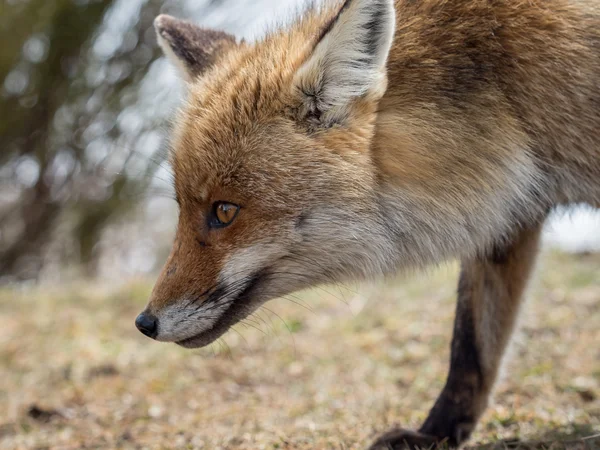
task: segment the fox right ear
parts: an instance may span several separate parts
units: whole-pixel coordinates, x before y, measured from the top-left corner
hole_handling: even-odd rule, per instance
[[[154,25],[157,34],[158,42],[166,56],[173,62],[182,69],[183,74],[188,82],[193,80],[202,75],[207,69],[211,67],[220,56],[237,45],[235,37],[225,32],[201,28],[191,23],[177,19],[171,16],[163,14],[155,18]]]
[[[395,28],[395,17],[394,0],[345,0],[335,16],[323,29],[309,57],[295,74],[294,85],[296,92],[303,97],[300,118],[307,118],[322,128],[344,121],[354,100],[364,97],[379,101],[387,86],[386,64],[392,44]]]

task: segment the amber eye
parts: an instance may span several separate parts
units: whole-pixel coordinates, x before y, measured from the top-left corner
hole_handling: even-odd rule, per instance
[[[222,228],[227,226],[231,224],[235,219],[240,210],[239,206],[231,203],[225,202],[215,202],[213,205],[213,212],[209,225],[213,228]]]

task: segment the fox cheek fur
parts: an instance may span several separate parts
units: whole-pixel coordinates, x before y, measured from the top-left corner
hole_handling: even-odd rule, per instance
[[[241,43],[227,33],[203,29],[168,16],[158,16],[155,24],[161,48],[180,68],[188,86],[188,98],[175,122],[171,160],[180,207],[179,229],[173,251],[157,283],[146,311],[138,317],[137,326],[149,337],[197,348],[213,341],[268,300],[305,287],[352,277],[368,277],[457,258],[462,262],[448,382],[419,431],[393,430],[374,442],[372,449],[429,448],[441,442],[454,446],[466,440],[485,409],[534,266],[542,227],[549,212],[558,205],[584,203],[600,207],[600,6],[596,0],[468,0],[344,0],[323,8],[313,7],[288,28],[275,31],[256,44]],[[215,211],[224,201],[235,214],[213,226]]]

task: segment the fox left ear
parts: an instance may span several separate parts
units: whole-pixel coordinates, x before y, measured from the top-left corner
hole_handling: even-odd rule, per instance
[[[358,98],[367,97],[377,100],[383,95],[387,86],[386,64],[395,33],[395,17],[394,0],[346,0],[337,14],[322,31],[310,56],[297,72],[294,81],[294,87],[303,98],[303,106],[299,116],[318,122],[322,126],[329,126],[344,119],[353,101]]]
[[[215,63],[220,56],[237,45],[235,37],[224,32],[201,28],[189,22],[177,19],[168,15],[162,14],[155,19],[154,25],[158,38],[158,42],[166,56],[173,62],[180,67],[187,81],[191,81],[200,76]]]

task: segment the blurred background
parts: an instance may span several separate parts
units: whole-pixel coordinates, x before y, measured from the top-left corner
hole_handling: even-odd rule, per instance
[[[374,436],[397,424],[418,428],[444,383],[455,304],[456,263],[425,274],[356,287],[325,287],[270,303],[209,348],[194,352],[150,341],[135,329],[133,320],[146,304],[155,275],[169,252],[178,216],[167,159],[170,121],[186,92],[183,83],[158,50],[152,21],[160,13],[167,13],[252,40],[260,37],[271,23],[288,20],[303,0],[0,0],[0,383],[0,449],[130,449],[362,449]],[[472,442],[532,441],[526,449],[564,448],[534,442],[582,440],[587,445],[600,431],[600,307],[600,215],[586,209],[558,212],[545,232],[545,250],[525,310],[510,369]]]
[[[157,48],[152,21],[162,11],[252,40],[261,35],[269,24],[286,19],[302,0],[4,0],[0,5],[0,183],[0,279],[4,281],[49,280],[56,282],[78,276],[98,276],[114,280],[157,270],[167,254],[176,221],[176,207],[172,199],[171,175],[167,162],[169,121],[184,94],[183,84]],[[562,215],[549,229],[548,240],[574,250],[600,249],[600,219],[591,212]]]

